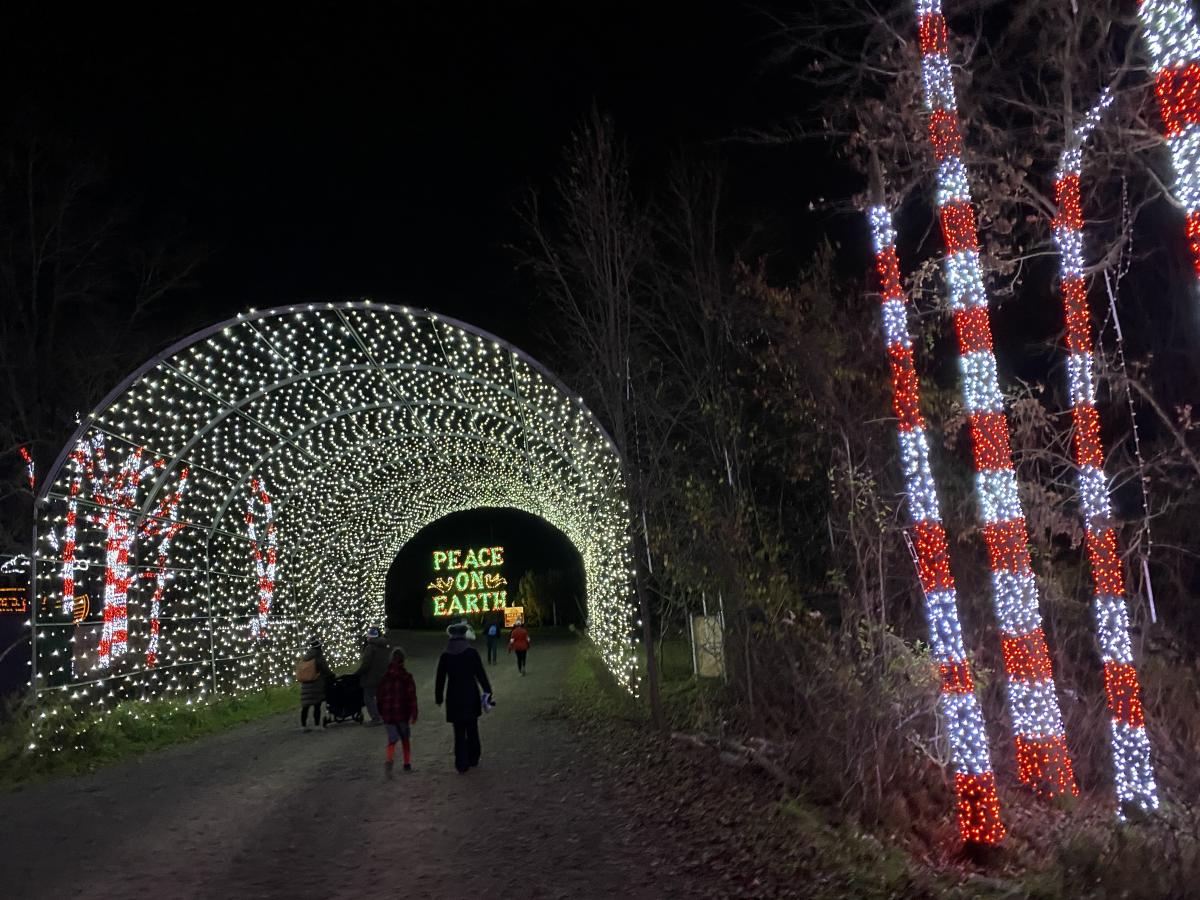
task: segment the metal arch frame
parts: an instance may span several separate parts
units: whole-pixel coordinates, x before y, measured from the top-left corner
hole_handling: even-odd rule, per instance
[[[296,553],[305,542],[304,537],[311,528],[312,521],[310,518],[303,526],[299,534],[294,534],[287,539],[291,545],[289,555],[290,562],[289,569],[294,575],[296,571],[295,562]],[[419,483],[422,479],[415,477],[387,479],[386,484],[388,489],[395,489]],[[370,472],[377,472],[383,469],[397,466],[401,460],[391,459],[374,467]],[[497,461],[477,451],[470,451],[467,455],[475,459],[483,461]],[[514,507],[544,518],[541,512],[537,512],[518,506]],[[463,435],[469,439],[480,441],[483,440],[475,435]],[[418,531],[437,519],[433,519],[422,523]],[[357,477],[360,481],[364,477],[365,473],[358,473]],[[457,511],[461,508],[470,508],[468,507],[457,507],[447,513]],[[344,481],[339,484],[344,486],[352,482]],[[395,548],[395,541],[391,540],[389,544]],[[576,550],[582,557],[582,551],[576,546]],[[551,523],[557,530],[561,531],[558,525]],[[409,538],[403,538],[400,542],[401,544]],[[390,555],[395,556],[394,548]],[[280,512],[281,517],[287,513]],[[289,496],[289,500],[295,497]],[[574,541],[571,542],[574,547]]]
[[[302,519],[297,530],[289,536],[287,550],[290,563],[289,583],[294,585],[309,582],[316,573],[312,569],[298,570],[296,564],[296,553],[307,543],[305,539],[324,516]],[[421,530],[445,515],[473,507],[469,505],[456,504],[451,508],[439,510],[433,518],[422,519],[419,524],[406,534],[399,529],[390,529],[386,532],[388,536],[381,544],[390,548],[401,545]],[[379,485],[379,493],[394,495],[398,492],[408,494],[413,485],[422,483],[423,479],[417,477],[378,479],[372,482]],[[372,577],[385,571],[396,551],[393,549],[384,554],[372,553],[380,564],[372,567]],[[530,508],[516,501],[503,504],[481,504],[491,506],[507,506],[546,519],[542,511]],[[372,473],[398,468],[401,463],[397,458],[371,469]],[[583,552],[568,535],[567,539],[582,559]],[[491,459],[479,453],[471,453],[470,456],[485,462]],[[545,519],[560,533],[566,534],[558,523]],[[364,558],[364,552],[354,554],[356,558]],[[422,500],[433,499],[425,495]]]
[[[616,446],[610,434],[577,394],[572,392],[557,376],[536,359],[503,338],[457,319],[422,308],[360,300],[296,305],[242,313],[205,328],[177,341],[153,356],[127,376],[102,398],[76,428],[48,470],[36,497],[38,504],[46,500],[50,487],[59,477],[72,449],[91,427],[97,418],[142,377],[162,363],[186,349],[224,330],[244,323],[276,318],[291,314],[325,310],[385,312],[425,319],[435,323],[441,321],[502,347],[536,371],[566,398],[584,412],[615,454]]]
[[[47,503],[76,443],[94,427],[110,433],[96,422],[133,387],[157,369],[164,368],[223,408],[176,451],[149,493],[156,496],[182,458],[205,435],[231,415],[238,415],[261,431],[278,439],[264,459],[288,444],[315,462],[308,451],[293,442],[298,435],[311,431],[311,426],[285,436],[247,412],[245,406],[280,388],[320,374],[359,369],[377,371],[401,403],[381,404],[378,408],[402,404],[415,414],[416,410],[388,375],[389,370],[427,370],[449,375],[455,380],[455,392],[465,400],[460,388],[463,381],[485,385],[511,397],[517,406],[516,421],[491,409],[471,404],[423,403],[419,406],[445,406],[485,413],[515,426],[523,436],[517,455],[525,461],[526,477],[530,474],[529,405],[517,377],[516,362],[521,361],[585,419],[592,430],[603,439],[605,447],[620,464],[619,452],[610,434],[592,412],[553,372],[516,346],[498,336],[457,319],[418,308],[362,300],[293,305],[242,314],[214,324],[177,341],[157,353],[114,386],[79,423],[48,470],[35,497],[30,559],[30,594],[35,597],[38,574],[38,539],[42,530],[38,509]],[[236,401],[226,400],[172,363],[176,356],[216,335],[243,324],[248,324],[253,335],[297,374]],[[291,315],[332,311],[358,344],[369,365],[341,366],[304,374],[262,334],[256,323]],[[448,367],[411,364],[380,365],[363,341],[359,331],[345,314],[350,311],[379,312],[427,323]],[[512,387],[510,391],[499,381],[474,377],[453,367],[438,321],[509,353],[507,371]],[[237,482],[215,470],[212,474],[229,483],[220,514],[212,520],[205,539],[205,567],[211,576],[211,537],[237,489]],[[554,453],[579,475],[578,437],[567,432],[565,447],[553,446]],[[37,695],[37,609],[30,610],[34,644],[30,682],[31,690]],[[585,505],[594,506],[598,497],[580,496]],[[138,518],[142,518],[154,500],[149,497]],[[346,417],[350,411],[343,411],[327,420]],[[112,435],[128,442],[129,435]],[[208,586],[211,616],[211,582]]]

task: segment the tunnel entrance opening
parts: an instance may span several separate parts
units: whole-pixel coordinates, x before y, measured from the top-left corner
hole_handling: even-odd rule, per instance
[[[512,507],[460,511],[430,524],[411,538],[398,552],[389,571],[386,586],[386,616],[389,629],[443,627],[450,621],[465,618],[474,623],[507,620],[518,614],[531,627],[583,627],[586,622],[586,575],[581,554],[566,535],[543,519]]]

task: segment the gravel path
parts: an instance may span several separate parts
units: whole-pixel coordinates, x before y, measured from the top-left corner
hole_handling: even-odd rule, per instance
[[[305,734],[294,716],[272,717],[195,743],[166,749],[85,777],[58,780],[0,796],[0,895],[17,898],[160,898],[499,897],[530,898],[688,896],[683,883],[655,884],[653,850],[660,836],[634,831],[588,760],[592,749],[581,744],[553,714],[575,643],[538,641],[529,656],[529,676],[520,679],[511,655],[489,670],[500,706],[481,723],[483,757],[480,768],[462,777],[453,771],[451,730],[433,699],[433,677],[442,642],[436,634],[406,635],[411,670],[417,679],[422,718],[413,730],[414,773],[383,779],[384,729],[348,724]]]

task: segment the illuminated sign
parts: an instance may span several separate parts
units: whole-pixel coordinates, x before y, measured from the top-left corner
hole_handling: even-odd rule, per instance
[[[15,614],[28,613],[28,606],[27,587],[0,587],[0,614],[8,613]]]
[[[504,628],[513,628],[517,622],[523,621],[523,616],[524,612],[523,607],[517,606],[504,608],[505,619]]]
[[[431,591],[433,615],[439,617],[476,614],[506,608],[507,582],[498,569],[503,565],[503,547],[483,547],[478,549],[433,551],[433,571],[437,573],[426,589]]]

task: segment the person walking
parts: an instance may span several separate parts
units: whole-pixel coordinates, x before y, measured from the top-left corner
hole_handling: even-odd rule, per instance
[[[530,634],[521,621],[517,621],[510,635],[509,652],[515,652],[519,671],[523,677],[526,673],[526,658],[531,642]]]
[[[411,773],[411,725],[416,723],[418,716],[418,707],[415,680],[405,667],[405,654],[402,648],[394,648],[392,652],[389,667],[376,689],[377,703],[382,718],[387,728],[387,746],[385,766],[385,773],[388,778],[392,777],[396,744],[398,740],[402,745],[403,770]]]
[[[375,726],[382,725],[385,721],[381,718],[377,702],[376,691],[389,666],[391,659],[391,650],[379,627],[370,627],[363,648],[359,666],[355,673],[359,680],[369,717],[365,724]]]
[[[296,676],[300,684],[301,716],[301,724],[305,731],[310,730],[308,723],[309,709],[313,712],[314,725],[319,728],[321,724],[321,706],[325,699],[326,682],[334,676],[326,662],[321,643],[317,637],[313,637],[303,657],[296,667]]]
[[[487,657],[489,664],[496,664],[498,659],[498,644],[500,636],[500,629],[499,625],[496,621],[492,621],[486,628]]]
[[[455,769],[461,774],[478,765],[482,753],[478,729],[478,720],[482,712],[481,688],[489,696],[492,690],[483,664],[477,651],[468,644],[466,623],[456,623],[447,629],[450,639],[438,662],[435,685],[435,701],[438,706],[445,702],[447,720],[454,728]]]

